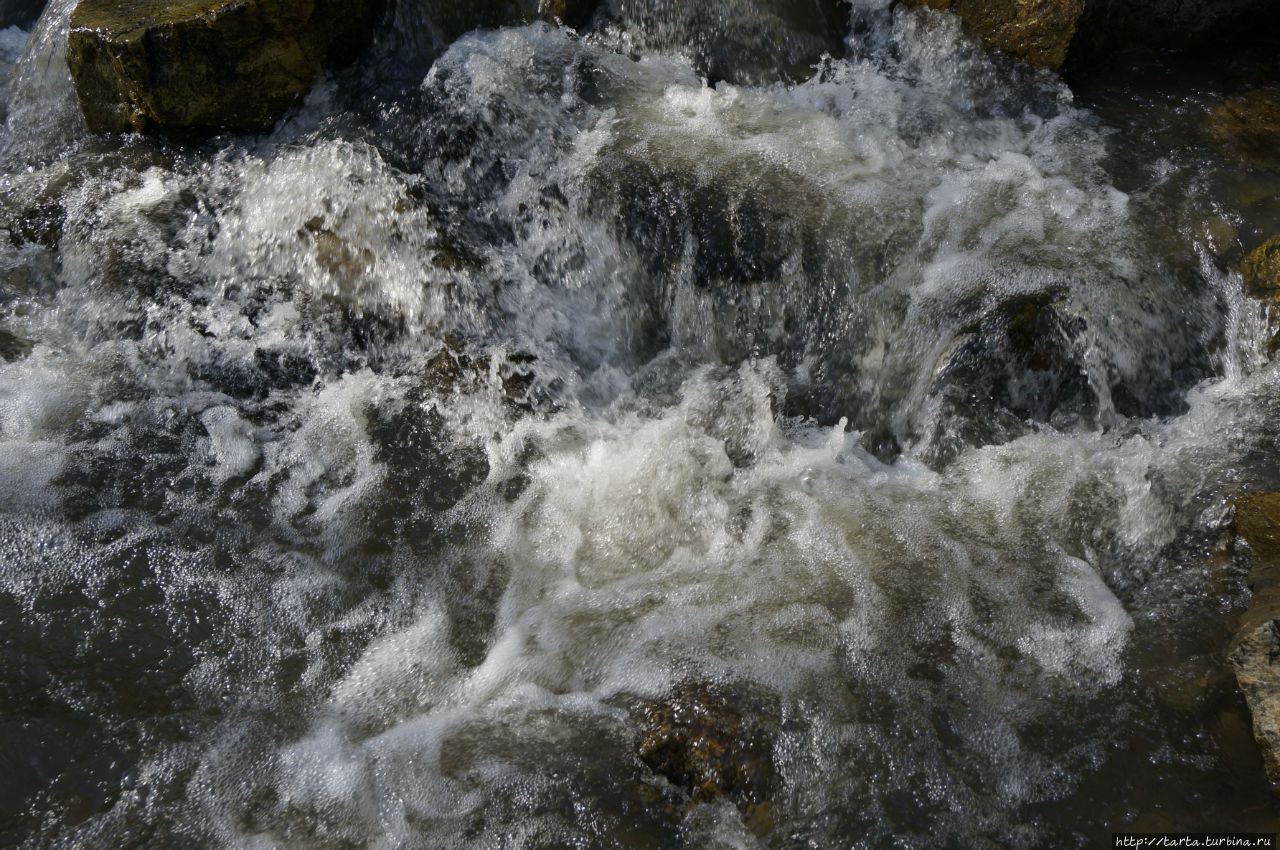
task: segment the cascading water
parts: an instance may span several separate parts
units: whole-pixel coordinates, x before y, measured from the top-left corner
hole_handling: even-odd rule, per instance
[[[947,16],[858,0],[845,59],[824,59],[806,82],[708,85],[684,54],[618,27],[582,37],[541,24],[466,34],[405,87],[393,51],[420,49],[384,34],[367,61],[326,81],[268,137],[225,137],[194,147],[90,136],[77,116],[62,54],[71,2],[55,0],[33,32],[0,32],[7,79],[3,201],[12,239],[0,246],[0,836],[28,846],[557,847],[1087,846],[1116,828],[1277,828],[1239,700],[1220,674],[1226,614],[1244,600],[1243,567],[1220,549],[1229,496],[1244,486],[1275,486],[1276,380],[1264,317],[1218,263],[1205,221],[1240,219],[1210,150],[1143,162],[1143,134],[1115,134],[1056,78],[989,57]],[[775,778],[765,811],[690,797],[636,757],[642,706],[690,683],[716,690],[768,737]]]

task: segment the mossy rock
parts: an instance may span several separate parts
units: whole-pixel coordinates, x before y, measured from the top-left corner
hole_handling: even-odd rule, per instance
[[[1280,234],[1265,242],[1246,256],[1241,265],[1241,272],[1243,276],[1246,290],[1250,295],[1280,304]]]
[[[1076,31],[1077,23],[1086,6],[1086,0],[906,0],[910,4],[954,12],[961,18],[966,26],[990,47],[1002,50],[1034,66],[1056,68],[1062,66]]]
[[[1280,493],[1252,493],[1237,498],[1235,505],[1235,520],[1237,535],[1248,544],[1255,556],[1254,565],[1248,577],[1253,596],[1234,637],[1229,652],[1229,659],[1252,716],[1253,735],[1259,745],[1268,777],[1280,786]]]
[[[67,59],[84,117],[93,132],[160,132],[179,135],[220,130],[256,132],[268,130],[298,98],[306,93],[322,70],[350,62],[368,40],[380,0],[82,0],[71,15]]]

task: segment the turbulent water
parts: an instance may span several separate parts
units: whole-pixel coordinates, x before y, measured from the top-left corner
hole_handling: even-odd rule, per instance
[[[1247,300],[1229,262],[1277,212],[1278,164],[1240,162],[1195,133],[1217,92],[1121,87],[1084,104],[1059,78],[987,55],[947,16],[858,0],[842,57],[824,59],[803,82],[708,83],[691,57],[620,26],[580,35],[541,24],[469,33],[431,63],[413,39],[384,31],[361,63],[327,79],[267,137],[223,137],[195,147],[91,135],[82,127],[62,55],[70,0],[55,0],[32,32],[0,31],[6,122],[0,145],[8,239],[0,258],[0,842],[36,846],[398,847],[671,847],[1094,846],[1113,829],[1278,828],[1241,702],[1222,672],[1229,617],[1245,602],[1244,561],[1226,546],[1230,499],[1243,488],[1278,486],[1276,372],[1263,308]],[[721,799],[698,802],[636,756],[642,706],[692,682],[716,690],[767,735],[778,780],[764,817]],[[1175,112],[1192,130],[1156,130]]]

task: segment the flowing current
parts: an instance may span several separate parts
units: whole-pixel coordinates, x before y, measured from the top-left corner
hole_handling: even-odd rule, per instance
[[[1175,109],[1149,92],[1081,104],[1060,78],[987,55],[949,16],[858,0],[841,58],[825,58],[802,82],[709,83],[691,58],[619,26],[581,35],[542,24],[468,33],[430,64],[401,32],[381,32],[364,61],[326,79],[269,136],[220,138],[195,146],[89,135],[78,115],[63,56],[69,0],[55,0],[32,31],[0,31],[6,117],[0,148],[7,239],[0,258],[0,843],[38,847],[1096,847],[1114,829],[1277,829],[1278,816],[1223,660],[1231,614],[1246,600],[1244,559],[1228,547],[1229,501],[1244,488],[1276,487],[1276,395],[1266,316],[1224,259],[1277,195],[1277,172],[1241,167],[1197,137],[1175,140],[1114,117],[1125,109]],[[766,737],[775,779],[764,808],[691,795],[637,757],[645,707],[685,687],[711,688]],[[1196,92],[1178,108],[1203,116],[1213,92]]]

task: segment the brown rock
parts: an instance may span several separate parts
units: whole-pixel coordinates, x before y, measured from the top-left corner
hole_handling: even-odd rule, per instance
[[[1280,159],[1280,90],[1265,87],[1252,90],[1226,100],[1211,111],[1209,120],[1211,133],[1217,142],[1229,152],[1247,159],[1273,163]]]
[[[769,800],[778,784],[769,737],[759,725],[748,720],[728,698],[699,683],[687,683],[677,687],[668,698],[644,706],[638,750],[641,760],[654,771],[685,790],[695,802],[727,797],[744,812],[753,827],[767,823]]]
[[[1275,302],[1280,301],[1280,234],[1264,243],[1246,256],[1241,265],[1241,271],[1247,291],[1250,295]]]
[[[71,15],[67,59],[84,116],[93,132],[157,131],[180,134],[213,130],[261,131],[269,129],[295,100],[307,92],[322,69],[351,61],[367,39],[378,7],[378,0],[82,0]]]
[[[1076,31],[1077,22],[1085,8],[1086,0],[905,0],[910,3],[940,10],[949,10],[959,15],[969,29],[981,38],[988,46],[1002,50],[1033,65],[1054,68],[1062,66]]]

